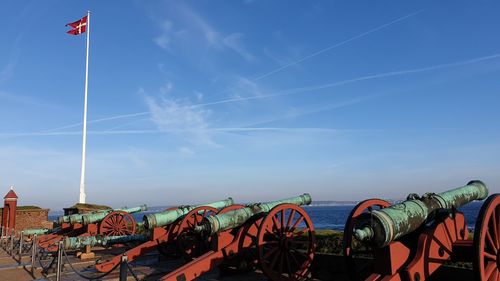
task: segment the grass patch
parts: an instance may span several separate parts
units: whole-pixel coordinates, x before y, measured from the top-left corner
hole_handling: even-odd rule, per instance
[[[316,246],[316,252],[320,253],[337,254],[342,254],[342,243],[343,233],[339,231],[331,230],[315,230]]]

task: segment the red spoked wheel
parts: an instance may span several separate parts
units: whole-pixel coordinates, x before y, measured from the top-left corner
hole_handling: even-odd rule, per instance
[[[181,252],[186,259],[192,259],[208,251],[210,241],[208,241],[198,233],[194,232],[195,227],[201,224],[204,218],[215,214],[219,211],[215,208],[207,206],[202,206],[192,210],[184,217],[179,225],[179,229],[177,239],[178,245]]]
[[[475,226],[474,241],[476,256],[473,264],[474,266],[474,271],[477,275],[477,279],[481,281],[500,281],[500,208],[500,194],[493,194],[486,200],[481,209]]]
[[[132,215],[126,212],[120,211],[113,211],[106,216],[101,222],[99,226],[99,234],[107,236],[111,236],[128,235],[135,234],[136,230],[136,224],[135,220]]]
[[[310,218],[304,210],[298,206],[293,204],[281,204],[272,209],[263,220],[259,228],[257,245],[258,249],[259,261],[263,271],[267,277],[274,281],[283,280],[305,280],[309,279],[310,271],[310,266],[314,258],[315,248],[314,227]]]
[[[175,242],[177,239],[181,221],[179,220],[178,220],[164,227],[166,229],[167,237],[168,235],[167,241],[169,242],[162,242],[158,244],[157,248],[158,252],[164,256],[165,257],[171,259],[178,259],[180,256],[180,252],[178,246]]]
[[[364,213],[369,212],[373,210],[385,208],[390,206],[391,204],[385,200],[377,199],[369,199],[359,203],[355,206],[351,212],[348,217],[344,228],[343,239],[343,245],[342,243],[344,259],[345,258],[347,267],[352,280],[360,280],[359,274],[362,270],[363,266],[358,266],[354,261],[354,257],[357,255],[362,255],[372,252],[368,249],[359,249],[353,243],[353,230],[357,223],[357,219]]]

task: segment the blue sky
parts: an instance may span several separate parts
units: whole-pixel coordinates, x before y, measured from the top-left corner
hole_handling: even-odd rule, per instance
[[[9,185],[14,185],[24,205],[35,204],[56,209],[77,202],[80,170],[85,50],[85,36],[67,36],[65,24],[77,20],[91,10],[91,30],[87,180],[87,201],[115,206],[184,204],[210,201],[232,196],[238,201],[263,201],[310,192],[315,200],[355,200],[372,197],[400,198],[411,192],[441,191],[464,184],[471,179],[483,179],[494,193],[499,191],[500,127],[499,95],[500,85],[500,3],[496,1],[262,1],[2,1],[0,9],[0,187],[7,192]]]

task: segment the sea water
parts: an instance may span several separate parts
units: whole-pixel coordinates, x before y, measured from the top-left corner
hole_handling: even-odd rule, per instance
[[[343,230],[348,216],[355,205],[353,204],[338,204],[333,203],[329,204],[324,204],[309,206],[303,206],[311,218],[316,229],[324,229]],[[483,202],[472,202],[459,209],[464,213],[469,228],[473,229],[480,209]],[[164,210],[168,207],[151,207],[147,212],[136,213],[132,214],[136,221],[142,222],[142,217],[146,214],[159,212]],[[58,213],[51,213],[49,216],[49,220],[54,220],[62,214]]]

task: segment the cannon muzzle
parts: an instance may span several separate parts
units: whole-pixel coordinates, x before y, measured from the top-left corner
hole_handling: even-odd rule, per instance
[[[307,193],[299,196],[281,200],[264,203],[249,204],[244,208],[234,210],[223,214],[211,216],[205,219],[200,225],[195,228],[195,232],[201,232],[210,234],[214,234],[223,231],[241,226],[249,219],[255,215],[268,212],[273,208],[278,205],[286,203],[294,204],[299,206],[304,205],[309,205],[312,201],[311,196]]]
[[[185,216],[192,210],[199,207],[206,206],[213,207],[217,209],[221,209],[229,206],[234,204],[234,200],[230,197],[224,200],[211,203],[192,206],[182,206],[176,209],[163,211],[163,212],[145,215],[143,218],[144,228],[147,229],[152,229],[156,227],[164,226],[170,224],[174,222],[181,217]]]
[[[386,246],[391,242],[414,231],[432,219],[438,210],[453,210],[469,203],[475,200],[484,200],[488,195],[488,190],[486,186],[483,182],[475,180],[462,187],[456,188],[439,194],[429,193],[425,194],[421,197],[414,195],[409,196],[408,200],[380,210],[373,210],[360,216],[354,230],[354,235],[357,240],[371,245],[378,248]]]

